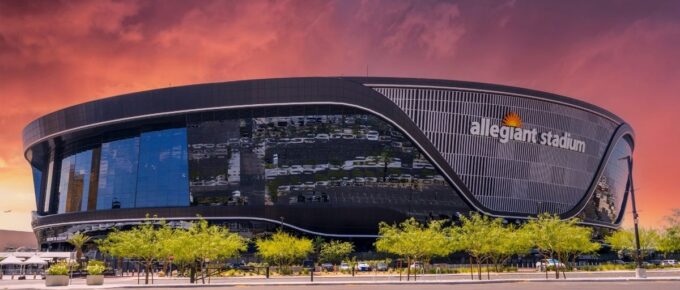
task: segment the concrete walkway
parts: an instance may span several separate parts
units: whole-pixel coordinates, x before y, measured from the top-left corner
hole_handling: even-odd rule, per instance
[[[491,274],[491,280],[486,280],[486,272],[483,276],[483,280],[471,280],[469,274],[422,275],[418,277],[417,281],[407,281],[403,275],[401,282],[398,275],[368,275],[364,274],[354,277],[347,275],[329,275],[315,276],[313,283],[308,276],[279,276],[267,279],[262,276],[238,277],[225,277],[206,279],[206,284],[190,284],[187,278],[154,278],[154,284],[144,285],[143,276],[139,285],[137,277],[116,277],[106,278],[104,286],[87,286],[83,278],[72,279],[71,285],[66,287],[44,287],[44,280],[8,280],[6,275],[0,282],[0,289],[100,289],[123,288],[186,288],[210,286],[262,286],[266,285],[275,286],[314,285],[386,285],[417,284],[421,285],[434,284],[462,284],[466,285],[477,284],[517,283],[540,283],[567,282],[571,283],[620,282],[633,281],[640,282],[673,281],[680,282],[680,270],[652,270],[648,272],[649,279],[635,279],[633,271],[583,272],[573,272],[567,273],[567,280],[561,279],[554,279],[554,273],[549,273],[547,280],[544,273],[507,273]]]

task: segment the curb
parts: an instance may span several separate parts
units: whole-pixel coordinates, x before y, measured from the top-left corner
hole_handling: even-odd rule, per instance
[[[155,284],[151,285],[138,284],[108,285],[96,286],[74,285],[63,287],[46,287],[42,285],[38,287],[32,287],[28,285],[15,285],[19,287],[0,287],[3,289],[52,289],[56,290],[67,289],[71,290],[78,289],[119,289],[142,288],[188,288],[211,287],[231,287],[264,286],[317,286],[340,285],[407,285],[411,284],[424,285],[471,285],[523,283],[557,283],[561,282],[578,283],[595,283],[618,282],[680,282],[680,277],[657,277],[640,279],[631,277],[629,278],[601,278],[597,279],[589,278],[557,279],[509,279],[487,280],[444,280],[434,281],[430,280],[422,281],[372,281],[368,280],[350,281],[322,281],[316,282],[302,281],[280,282],[242,282],[199,284]]]

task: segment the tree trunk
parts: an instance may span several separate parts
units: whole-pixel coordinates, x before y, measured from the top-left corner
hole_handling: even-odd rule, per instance
[[[481,260],[480,258],[476,258],[477,265],[478,271],[478,279],[481,280],[482,280],[482,275],[481,264]]]
[[[407,281],[410,281],[410,268],[411,262],[410,257],[407,257]]]
[[[147,261],[145,267],[145,284],[148,284],[149,282],[149,272],[151,265],[150,267],[150,262]]]
[[[196,262],[192,263],[191,262],[190,270],[190,283],[193,284],[196,282]]]
[[[487,267],[487,280],[490,280],[490,272],[489,274],[490,270],[489,268],[490,268],[488,264],[487,263],[486,269]]]
[[[474,272],[472,260],[472,259],[471,255],[468,260],[469,260],[470,269],[471,279],[472,280],[474,280]]]

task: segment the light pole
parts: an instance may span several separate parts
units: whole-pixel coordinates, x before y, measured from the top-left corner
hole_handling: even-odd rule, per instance
[[[639,233],[639,216],[637,212],[636,205],[632,172],[633,164],[632,158],[630,155],[619,159],[622,160],[626,159],[628,167],[628,185],[627,190],[630,191],[632,203],[632,209],[634,221],[634,229],[636,248],[636,278],[646,278],[646,270],[642,267],[641,254],[640,242]]]

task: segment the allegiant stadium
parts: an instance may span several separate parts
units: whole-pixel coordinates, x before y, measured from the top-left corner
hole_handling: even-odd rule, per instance
[[[165,88],[116,96],[76,105],[45,115],[27,125],[23,132],[24,150],[34,176],[36,209],[32,224],[42,250],[61,249],[72,234],[80,231],[97,238],[111,230],[137,224],[151,214],[179,227],[200,217],[250,237],[280,228],[330,238],[375,239],[380,221],[391,223],[413,217],[421,221],[436,219],[456,220],[459,216],[475,212],[517,223],[545,212],[565,218],[578,217],[583,224],[605,229],[619,227],[626,205],[630,171],[627,161],[634,148],[634,131],[624,120],[604,109],[578,100],[540,91],[500,85],[447,80],[368,77],[311,77],[236,81]]]

